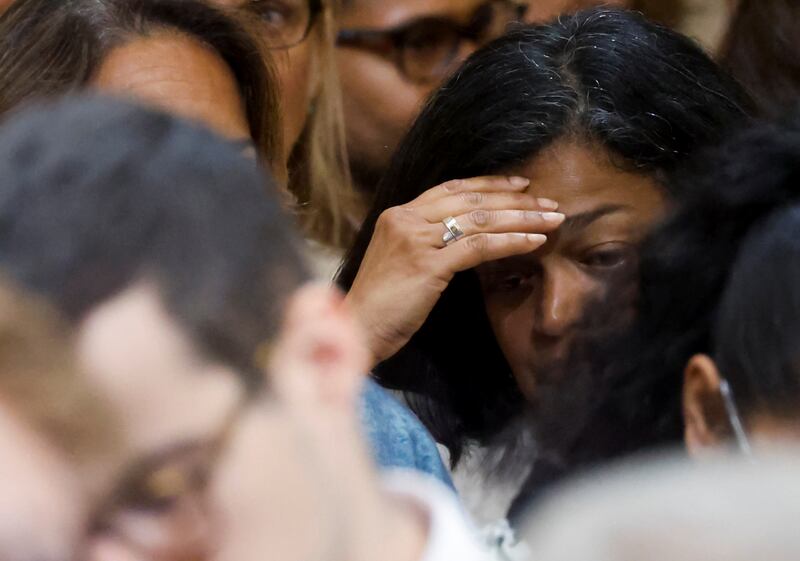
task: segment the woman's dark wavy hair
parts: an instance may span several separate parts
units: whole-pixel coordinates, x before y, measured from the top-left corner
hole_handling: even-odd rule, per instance
[[[341,271],[339,283],[349,289],[357,272],[380,214],[390,207],[407,203],[429,188],[451,179],[500,173],[524,164],[558,139],[571,136],[603,145],[622,166],[664,181],[700,147],[720,141],[732,127],[747,120],[749,100],[737,84],[688,38],[647,20],[633,12],[595,8],[548,24],[517,29],[473,55],[429,102],[397,152],[366,221]],[[383,385],[407,391],[409,403],[437,439],[449,448],[455,464],[467,439],[487,440],[520,410],[522,400],[508,366],[497,345],[484,311],[476,276],[469,272],[457,275],[422,328],[403,350],[377,367],[375,375]]]
[[[203,44],[217,53],[232,71],[243,100],[253,141],[260,157],[267,163],[279,162],[282,156],[279,128],[279,102],[272,69],[262,48],[248,21],[232,11],[223,11],[202,0],[15,0],[5,13],[0,14],[0,119],[30,102],[85,90],[110,51],[136,37],[145,37],[163,29],[181,33]]]
[[[766,403],[768,410],[782,409],[782,400],[789,399],[796,405],[800,392],[797,373],[798,315],[800,304],[798,256],[800,244],[797,206],[792,211],[793,228],[786,227],[785,218],[770,218],[776,210],[800,204],[800,109],[786,125],[762,124],[739,134],[700,161],[674,184],[686,194],[674,214],[643,243],[638,273],[629,281],[636,287],[635,315],[627,322],[614,317],[621,303],[608,298],[586,309],[584,327],[565,363],[559,366],[560,380],[545,391],[547,408],[538,411],[538,433],[541,452],[511,514],[517,517],[544,487],[568,473],[631,454],[680,443],[683,435],[682,394],[683,371],[689,359],[698,352],[713,355],[730,383],[744,418]],[[768,250],[763,237],[745,241],[752,232],[760,232],[767,223]],[[769,235],[776,221],[785,228]],[[630,294],[627,285],[614,294]]]

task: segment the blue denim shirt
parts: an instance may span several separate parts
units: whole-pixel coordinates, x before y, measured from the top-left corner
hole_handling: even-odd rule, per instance
[[[431,436],[416,416],[404,404],[369,379],[362,394],[362,421],[370,443],[374,459],[380,468],[402,468],[416,470],[433,476],[452,488],[453,484],[449,474],[443,463],[437,447]]]

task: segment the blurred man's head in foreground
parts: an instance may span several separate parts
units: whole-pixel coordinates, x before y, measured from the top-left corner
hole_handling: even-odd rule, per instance
[[[7,307],[0,318],[0,362],[0,444],[15,461],[4,463],[8,482],[18,482],[0,514],[0,557],[7,559],[183,559],[299,559],[342,538],[327,514],[360,506],[357,500],[339,506],[326,487],[336,470],[365,474],[361,481],[369,482],[369,464],[357,432],[356,397],[367,359],[356,328],[333,289],[308,284],[291,222],[284,214],[270,180],[235,145],[173,117],[116,101],[88,98],[37,107],[10,118],[0,129],[0,171],[5,181],[0,203],[0,271],[35,302],[19,312]],[[326,447],[319,431],[332,431],[338,446]],[[311,527],[319,530],[300,547],[295,538]]]

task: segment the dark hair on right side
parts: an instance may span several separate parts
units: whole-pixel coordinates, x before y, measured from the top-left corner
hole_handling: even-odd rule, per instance
[[[752,94],[761,112],[766,116],[773,118],[780,117],[800,99],[800,3],[796,0],[740,0],[721,49],[720,61]]]
[[[737,135],[698,161],[697,166],[678,181],[687,195],[672,216],[644,242],[636,278],[622,280],[614,297],[587,307],[583,323],[565,363],[557,366],[556,383],[544,389],[536,428],[541,448],[533,459],[533,469],[511,512],[517,517],[542,488],[575,471],[631,454],[681,443],[683,434],[682,401],[683,371],[689,359],[696,353],[714,354],[714,339],[722,297],[745,239],[777,209],[800,204],[800,107],[789,122],[782,124],[765,123]],[[720,321],[716,338],[737,353],[764,339],[760,337],[745,346],[734,326],[727,325],[745,305],[779,305],[769,301],[771,295],[762,295],[753,302],[730,304]],[[760,390],[747,386],[735,362],[723,355],[721,369],[731,368],[734,393],[750,411],[744,392],[758,395]],[[637,307],[633,318],[618,318],[618,309],[630,302],[631,293]],[[777,268],[785,267],[796,282],[797,261],[791,264],[774,263]],[[750,271],[761,279],[769,270]],[[748,314],[753,320],[766,321],[757,313]],[[786,307],[797,310],[800,303],[787,302]]]
[[[278,102],[275,80],[262,47],[251,31],[246,19],[238,18],[234,11],[224,11],[201,0],[15,0],[8,10],[0,15],[0,119],[23,104],[43,98],[51,98],[85,89],[110,51],[136,37],[145,37],[159,30],[177,31],[202,43],[216,52],[232,71],[244,102],[252,138],[260,156],[267,163],[282,162]]]
[[[798,421],[800,417],[800,204],[781,209],[758,225],[743,243],[720,303],[712,338],[712,355],[721,374],[730,384],[737,407],[746,424],[756,415],[766,415]]]
[[[277,333],[288,296],[307,279],[291,219],[284,214],[275,185],[260,172],[255,162],[241,155],[237,148],[199,127],[158,112],[103,98],[65,99],[53,105],[34,106],[9,118],[0,129],[0,270],[27,291],[46,297],[69,321],[78,322],[99,305],[139,282],[154,282],[166,307],[204,352],[236,366],[256,384],[264,377],[255,366],[255,351]]]

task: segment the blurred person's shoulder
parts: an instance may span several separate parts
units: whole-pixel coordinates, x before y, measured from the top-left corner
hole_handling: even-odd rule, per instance
[[[453,491],[432,477],[417,472],[405,470],[392,470],[385,473],[382,478],[383,490],[398,500],[405,501],[427,519],[428,535],[427,544],[420,561],[501,561],[494,553],[482,543],[477,530],[471,522]]]
[[[428,431],[410,409],[372,380],[368,379],[362,393],[362,421],[372,448],[374,458],[380,467],[384,469],[396,468],[409,469],[427,474],[437,479],[447,487],[452,488],[452,483],[448,472],[444,465],[436,444]]]

